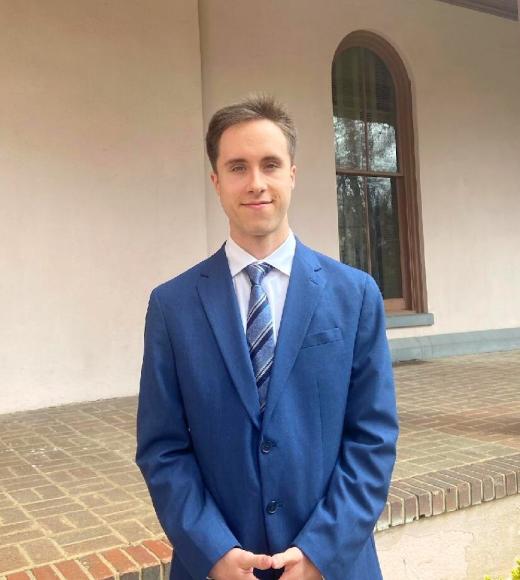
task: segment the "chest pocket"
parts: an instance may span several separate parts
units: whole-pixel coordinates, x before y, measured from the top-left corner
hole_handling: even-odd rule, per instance
[[[343,339],[343,334],[341,328],[337,327],[311,334],[306,336],[302,344],[301,349],[320,345],[332,342],[339,341]]]

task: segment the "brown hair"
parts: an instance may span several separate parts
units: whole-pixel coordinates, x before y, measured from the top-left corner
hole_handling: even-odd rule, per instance
[[[276,124],[286,137],[291,163],[294,159],[296,146],[296,130],[292,119],[282,105],[277,102],[271,95],[260,95],[251,97],[239,103],[225,107],[217,111],[211,118],[206,136],[206,151],[214,172],[215,171],[219,152],[219,142],[224,131],[232,126],[254,120],[269,120]]]

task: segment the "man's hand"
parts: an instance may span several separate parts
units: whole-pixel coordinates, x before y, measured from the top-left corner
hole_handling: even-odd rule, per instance
[[[265,570],[272,567],[272,560],[271,556],[265,555],[257,555],[251,552],[243,550],[239,548],[234,548],[230,550],[214,565],[209,574],[209,578],[216,580],[248,580],[256,578],[253,573],[254,568]]]
[[[318,569],[303,553],[298,547],[291,547],[284,552],[276,554],[272,556],[272,568],[279,569],[285,566],[284,572],[279,580],[322,580],[322,575]]]

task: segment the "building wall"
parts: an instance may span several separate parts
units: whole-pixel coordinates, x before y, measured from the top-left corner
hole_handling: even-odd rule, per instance
[[[0,0],[0,220],[0,413],[136,393],[141,358],[143,321],[149,289],[214,251],[226,236],[226,222],[210,185],[203,155],[203,126],[215,109],[255,91],[273,92],[293,110],[300,134],[297,186],[290,220],[303,241],[335,257],[338,253],[330,68],[336,46],[347,33],[363,28],[384,36],[400,52],[412,80],[429,305],[437,320],[433,327],[389,330],[390,338],[520,326],[520,259],[516,250],[520,245],[520,196],[515,171],[520,153],[520,118],[516,103],[520,88],[518,61],[520,46],[519,24],[431,0],[364,0],[305,2],[298,0],[266,0],[262,5],[234,0],[160,0],[148,4],[137,0],[60,0],[12,2]]]
[[[520,226],[520,188],[516,172],[520,155],[520,115],[517,104],[520,91],[520,24],[433,0],[418,2],[410,0],[364,0],[305,2],[298,0],[266,0],[262,5],[238,0],[200,0],[204,116],[206,124],[214,110],[254,91],[274,92],[293,112],[299,131],[297,186],[291,212],[291,223],[304,242],[337,258],[338,244],[330,70],[335,49],[345,35],[361,28],[381,35],[398,50],[410,75],[414,99],[418,179],[421,198],[429,311],[435,315],[435,326],[388,330],[389,338],[520,327]],[[214,250],[226,234],[226,222],[207,181],[208,247]]]
[[[511,578],[511,571],[515,566],[515,561],[518,556],[518,544],[520,533],[517,522],[520,516],[520,496],[514,495],[456,511],[426,518],[403,525],[390,528],[374,535],[382,572],[385,580],[396,580],[414,578],[425,580],[482,579],[487,575],[493,578]]]
[[[13,2],[0,0],[0,222],[0,413],[136,393],[141,359],[144,316],[150,288],[206,256],[199,42],[197,0],[156,0],[150,3],[134,0],[58,0]]]

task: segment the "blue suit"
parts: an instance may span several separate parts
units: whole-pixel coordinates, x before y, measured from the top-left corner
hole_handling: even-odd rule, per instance
[[[381,294],[371,276],[315,252],[298,241],[278,338],[265,412],[261,420],[257,390],[234,289],[224,249],[153,291],[148,307],[137,424],[138,441],[136,459],[146,481],[162,527],[176,549],[170,580],[204,580],[215,562],[235,545],[256,553],[275,554],[295,544],[315,563],[327,580],[375,580],[381,577],[372,531],[385,502],[394,461],[398,429],[392,369],[385,332],[385,318]],[[262,579],[279,578],[279,572],[254,571]]]

